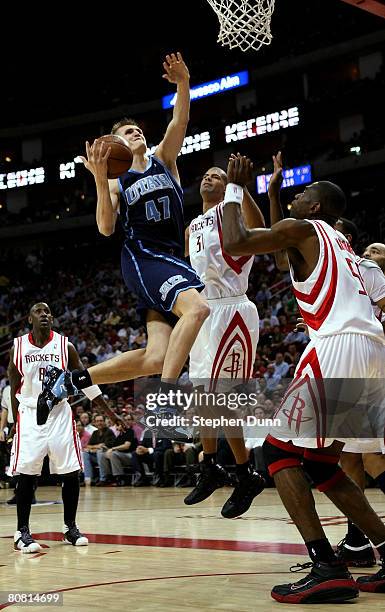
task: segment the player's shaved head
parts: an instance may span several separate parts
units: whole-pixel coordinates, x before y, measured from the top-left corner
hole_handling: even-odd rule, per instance
[[[33,314],[37,311],[43,309],[48,310],[49,313],[52,313],[48,304],[43,302],[38,302],[31,306],[29,313],[30,317]]]
[[[321,204],[321,212],[326,215],[332,217],[340,217],[346,209],[346,199],[345,195],[340,187],[333,183],[328,181],[320,181],[312,184],[308,189],[314,202],[317,201]]]
[[[218,204],[223,200],[226,186],[227,184],[227,175],[225,171],[218,167],[210,167],[203,176],[200,187],[200,193],[202,197],[204,212],[210,208]]]
[[[385,244],[381,243],[372,243],[366,247],[362,257],[369,259],[376,262],[385,274]]]

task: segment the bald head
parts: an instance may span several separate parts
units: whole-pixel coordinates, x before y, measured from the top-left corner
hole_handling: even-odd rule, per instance
[[[326,181],[320,181],[312,184],[310,187],[311,194],[313,201],[318,201],[321,206],[321,212],[326,215],[333,217],[341,217],[346,208],[346,198],[341,188],[332,182]]]
[[[329,223],[334,221],[333,226],[336,220],[341,217],[346,207],[346,199],[344,194],[340,187],[328,181],[320,181],[307,186],[302,193],[296,195],[291,205],[290,216],[299,219],[313,218],[314,219],[326,218]]]
[[[202,179],[200,187],[200,192],[204,206],[204,211],[216,205],[223,200],[227,181],[227,176],[225,171],[218,167],[212,167],[206,171]]]
[[[368,245],[363,253],[363,257],[367,259],[371,260],[378,264],[381,269],[385,274],[385,244],[381,243],[373,243]]]

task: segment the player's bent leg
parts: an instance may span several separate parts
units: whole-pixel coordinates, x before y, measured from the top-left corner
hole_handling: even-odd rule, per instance
[[[348,531],[345,537],[339,543],[337,547],[337,557],[346,562],[348,566],[357,567],[371,567],[376,564],[375,555],[369,540],[361,530],[348,518]],[[362,453],[345,452],[341,452],[340,464],[344,472],[364,491],[365,487],[365,473]]]
[[[34,553],[41,550],[41,546],[35,541],[31,535],[29,527],[29,521],[32,501],[36,483],[36,476],[20,473],[17,484],[16,491],[17,513],[17,530],[14,535],[14,550],[24,553]]]
[[[274,587],[271,593],[274,600],[284,603],[312,603],[341,602],[356,598],[358,594],[358,589],[345,564],[337,560],[334,552],[325,535],[315,508],[314,498],[302,467],[302,460],[304,449],[294,446],[291,442],[287,442],[268,436],[263,445],[264,454],[270,475],[273,476],[279,494],[285,507],[305,541],[312,563],[296,567],[293,571],[313,567],[308,575],[295,583],[282,584]]]
[[[172,311],[179,319],[170,336],[162,372],[162,379],[171,383],[177,380],[187,359],[193,344],[204,322],[210,313],[210,309],[206,301],[196,289],[192,288],[179,293],[173,306]]]
[[[79,530],[76,524],[76,517],[79,495],[79,470],[61,475],[62,483],[62,495],[64,510],[63,542],[75,546],[88,546],[88,540]]]
[[[88,371],[91,378],[92,384],[105,384],[125,381],[142,376],[149,376],[161,373],[170,338],[173,329],[160,313],[150,309],[147,313],[146,323],[148,340],[145,348],[126,352],[114,358],[91,367]]]
[[[95,384],[105,384],[124,381],[141,376],[147,376],[161,373],[169,339],[172,329],[161,314],[152,310],[148,311],[147,322],[148,342],[146,348],[126,352],[119,356],[92,367],[88,370],[75,370],[71,372],[60,370],[52,366],[47,366],[42,388],[42,392],[39,396],[37,407],[37,424],[44,424],[48,418],[48,414],[56,404],[79,390]]]

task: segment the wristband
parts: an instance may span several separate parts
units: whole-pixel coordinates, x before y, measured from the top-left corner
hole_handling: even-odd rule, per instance
[[[92,401],[94,399],[102,394],[102,393],[98,385],[93,385],[86,388],[82,389],[82,391],[87,398]]]
[[[224,205],[230,202],[240,205],[242,204],[243,196],[243,187],[237,184],[233,183],[228,183],[226,187],[224,201]]]

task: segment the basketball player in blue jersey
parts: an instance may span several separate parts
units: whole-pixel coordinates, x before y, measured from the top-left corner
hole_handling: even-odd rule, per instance
[[[145,313],[148,338],[147,348],[127,352],[115,358],[94,366],[87,371],[72,371],[72,384],[79,389],[95,384],[112,383],[162,373],[161,392],[168,393],[176,389],[176,383],[203,322],[209,316],[209,307],[199,292],[205,287],[195,272],[184,260],[184,225],[182,192],[176,161],[184,139],[189,118],[189,72],[180,53],[166,55],[164,79],[177,85],[177,96],[172,119],[161,142],[153,155],[148,155],[144,134],[136,122],[126,118],[114,125],[112,131],[126,140],[133,153],[132,168],[117,179],[107,180],[107,162],[110,150],[103,142],[95,141],[92,146],[86,143],[87,158],[82,158],[84,165],[94,176],[97,192],[96,221],[100,232],[107,237],[114,232],[116,220],[119,214],[125,233],[121,259],[122,273],[127,289],[138,295],[138,308]],[[64,394],[60,377],[55,386],[55,376],[47,377],[40,403],[52,407]],[[169,429],[171,437],[175,437],[175,431]]]

